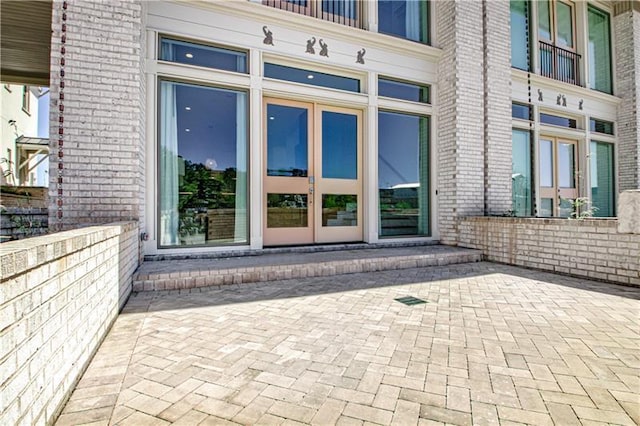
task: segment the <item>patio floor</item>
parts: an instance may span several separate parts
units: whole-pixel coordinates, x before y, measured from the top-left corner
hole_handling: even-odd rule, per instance
[[[66,405],[56,424],[239,424],[477,424],[640,424],[640,290],[485,262],[467,264],[310,278],[175,291],[134,293]],[[395,299],[410,296],[427,302],[406,305]]]

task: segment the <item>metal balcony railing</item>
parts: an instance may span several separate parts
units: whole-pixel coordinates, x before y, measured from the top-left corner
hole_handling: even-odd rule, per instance
[[[279,9],[288,11],[352,27],[364,29],[364,0],[262,0],[262,4]]]
[[[571,51],[563,49],[543,41],[539,41],[540,63],[540,71],[541,75],[557,80],[579,86],[582,85],[580,74],[580,65],[581,55]]]

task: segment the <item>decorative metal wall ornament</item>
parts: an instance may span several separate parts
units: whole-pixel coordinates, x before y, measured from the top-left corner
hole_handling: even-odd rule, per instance
[[[562,95],[562,106],[565,107],[567,106],[566,99],[565,95]]]
[[[580,99],[579,104],[579,110],[583,110],[583,101],[584,103],[583,99]]]
[[[538,91],[538,101],[543,102],[543,93],[539,88]]]
[[[321,48],[320,52],[319,53],[320,56],[329,57],[328,50],[328,46],[327,44],[323,42],[323,39],[319,39],[319,44]]]
[[[560,94],[558,94],[557,99],[556,101],[557,105],[561,105],[561,103],[562,95]]]
[[[316,38],[314,37],[310,38],[312,39],[307,40],[307,44],[305,53],[314,54],[315,54],[315,51],[314,46],[316,42]]]
[[[365,64],[364,57],[365,53],[366,55],[366,50],[367,49],[363,48],[361,50],[357,52],[357,56],[356,63],[363,64]]]
[[[262,27],[265,37],[263,41],[263,44],[268,45],[274,45],[273,40],[273,33],[269,30],[267,26],[266,25]]]

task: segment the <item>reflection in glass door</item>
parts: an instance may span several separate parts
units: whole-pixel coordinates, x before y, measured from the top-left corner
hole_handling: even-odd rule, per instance
[[[573,212],[572,202],[578,197],[578,190],[576,182],[577,168],[577,142],[557,138],[541,137],[539,141],[539,170],[540,198],[539,217],[569,217]]]
[[[355,241],[362,241],[362,193],[361,138],[362,116],[360,111],[285,100],[265,99],[265,119],[264,232],[264,245],[302,244]]]

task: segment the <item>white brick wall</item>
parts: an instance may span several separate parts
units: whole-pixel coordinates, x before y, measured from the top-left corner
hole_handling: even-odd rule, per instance
[[[640,11],[631,9],[621,13],[613,18],[613,28],[615,48],[616,93],[622,100],[618,106],[618,164],[619,178],[618,185],[620,191],[640,188],[640,33]]]
[[[435,3],[437,20],[436,25],[438,43],[443,52],[438,68],[438,204],[440,240],[445,243],[455,243],[457,239],[457,217],[461,216],[482,214],[484,209],[484,132],[483,109],[484,104],[483,81],[483,59],[482,2],[470,1],[439,1]]]
[[[79,225],[104,223],[116,220],[143,219],[144,198],[144,169],[145,87],[143,67],[144,31],[144,11],[141,1],[68,1],[66,11],[61,0],[53,3],[51,78],[51,121],[50,228],[54,230],[71,228]],[[58,133],[63,126],[63,157],[59,159]],[[60,99],[61,78],[64,82],[64,99]],[[59,183],[59,163],[63,164],[61,185]],[[66,42],[62,43],[62,34],[66,35]],[[63,217],[57,217],[60,209]]]
[[[0,425],[31,424],[51,424],[129,295],[131,291],[133,273],[139,264],[140,254],[137,222],[129,222],[86,228],[6,243],[0,246]]]
[[[512,209],[511,177],[512,173],[512,133],[511,110],[511,50],[510,27],[510,1],[484,1],[484,103],[485,111],[484,119],[485,167],[485,213],[492,215],[504,214]]]
[[[640,234],[623,234],[617,232],[617,219],[594,219],[580,220],[525,218],[471,217],[460,219],[460,237],[459,246],[482,250],[486,260],[607,281],[640,286]]]

